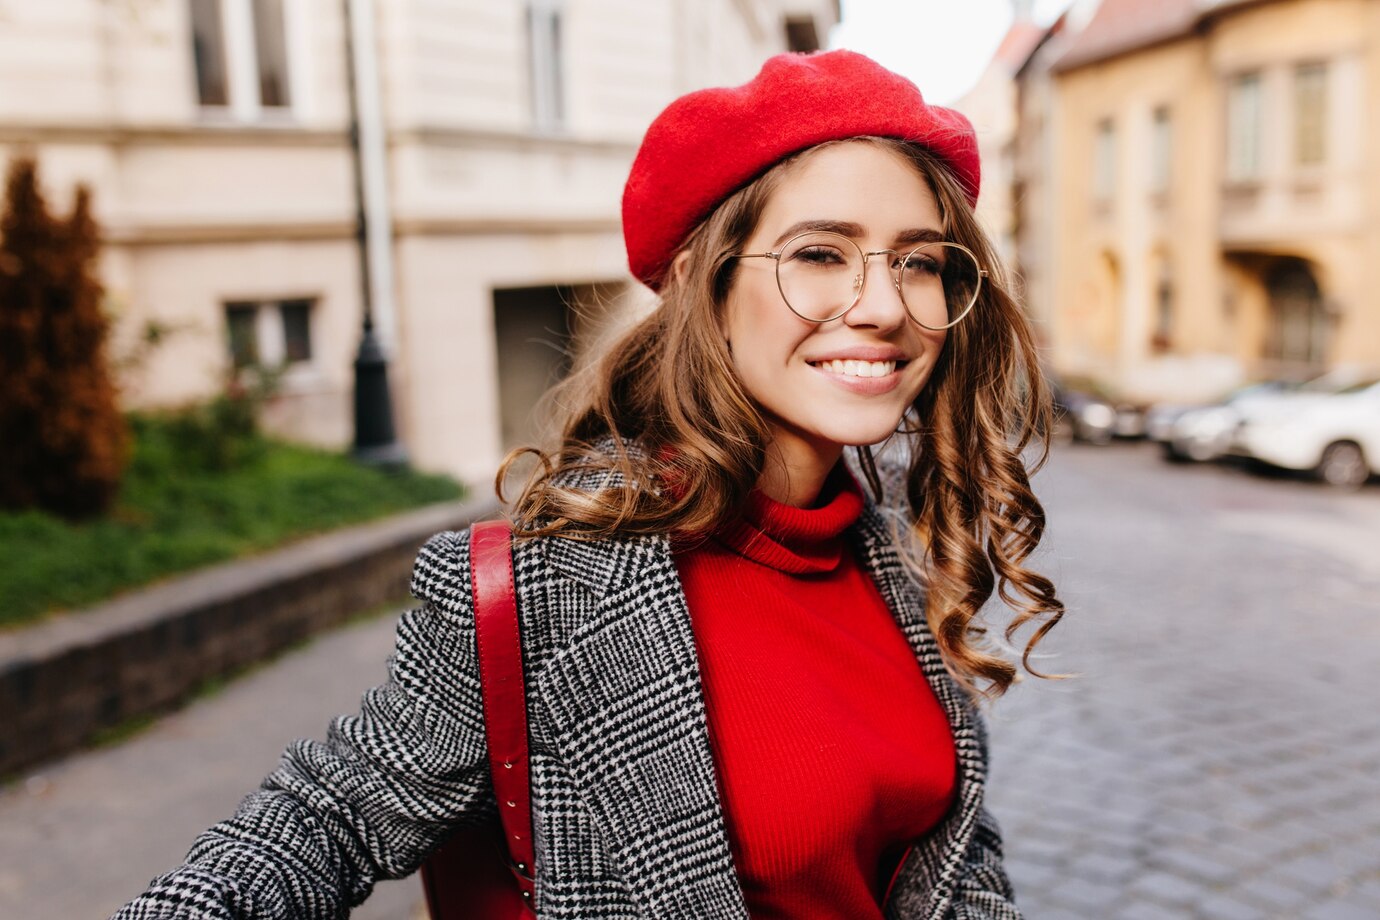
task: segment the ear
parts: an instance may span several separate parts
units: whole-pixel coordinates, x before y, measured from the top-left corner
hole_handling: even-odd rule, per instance
[[[670,269],[670,273],[676,282],[680,283],[684,281],[690,255],[689,250],[683,249],[675,256]]]

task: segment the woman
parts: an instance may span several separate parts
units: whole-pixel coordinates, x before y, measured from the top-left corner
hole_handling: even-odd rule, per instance
[[[1038,622],[1023,661],[1063,611],[1049,582],[1022,567],[1044,529],[1020,454],[1048,419],[1030,331],[971,212],[979,185],[975,137],[963,116],[925,103],[913,85],[858,54],[843,52],[775,57],[744,87],[693,93],[674,102],[649,129],[624,192],[624,229],[632,272],[660,294],[659,306],[557,394],[565,428],[516,502],[514,557],[529,718],[539,917],[1019,917],[1002,864],[999,830],[983,806],[986,740],[974,699],[1004,692],[1017,670],[983,643],[976,615],[995,587],[1019,610],[1008,631]],[[376,879],[410,874],[457,827],[495,821],[477,672],[467,536],[448,532],[430,539],[418,557],[412,591],[424,604],[401,619],[389,683],[366,694],[360,716],[335,720],[326,743],[300,741],[233,818],[202,835],[184,864],[117,916],[333,917],[366,898]],[[867,446],[892,438],[905,447],[906,468],[874,463]],[[855,445],[869,498],[842,462]]]

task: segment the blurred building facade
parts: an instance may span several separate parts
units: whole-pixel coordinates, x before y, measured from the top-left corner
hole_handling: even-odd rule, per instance
[[[982,165],[982,190],[977,206],[978,216],[1008,263],[1013,263],[1016,255],[1015,236],[1016,231],[1014,161],[1018,119],[1015,74],[1047,31],[1033,23],[1031,0],[1013,0],[1013,22],[977,82],[954,106],[970,119],[977,134]]]
[[[1247,378],[1303,375],[1343,363],[1380,363],[1380,301],[1365,269],[1380,262],[1380,118],[1380,2],[1355,0],[1104,0],[1098,5],[1079,4],[1047,31],[1016,75],[1018,110],[1013,162],[1016,246],[1031,311],[1042,323],[1054,367],[1065,373],[1095,377],[1134,397],[1205,396]]]
[[[836,0],[354,0],[357,46],[375,326],[388,352],[399,434],[416,466],[486,480],[505,447],[530,436],[530,405],[610,314],[637,308],[648,293],[628,279],[617,215],[622,184],[643,130],[664,104],[689,88],[744,81],[774,52],[818,48],[840,15]],[[340,447],[352,439],[352,372],[363,312],[348,124],[347,4],[339,0],[0,0],[0,114],[0,163],[21,152],[36,153],[52,201],[63,207],[74,182],[90,183],[106,239],[101,268],[116,319],[114,351],[127,354],[150,319],[175,330],[126,379],[127,403],[154,407],[201,399],[218,392],[235,364],[285,364],[281,394],[270,408],[269,425],[303,440]]]

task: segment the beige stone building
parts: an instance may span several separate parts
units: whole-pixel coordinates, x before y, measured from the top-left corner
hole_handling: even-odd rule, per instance
[[[235,362],[286,363],[283,390],[269,418],[276,429],[313,442],[343,447],[352,439],[352,365],[360,338],[362,303],[348,113],[347,23],[356,39],[373,318],[388,355],[398,433],[415,465],[485,482],[505,447],[528,434],[530,405],[604,313],[645,298],[627,276],[618,220],[621,187],[642,130],[665,103],[689,88],[747,80],[770,53],[819,47],[840,14],[834,0],[351,0],[0,0],[0,164],[20,150],[36,153],[51,199],[63,207],[75,181],[90,183],[107,240],[101,267],[116,318],[116,351],[125,352],[148,320],[177,329],[125,383],[129,404],[166,406],[216,393]]]
[[[1380,55],[1380,4],[1370,0],[1104,0],[1048,66],[1021,71],[1022,81],[1047,73],[1048,90],[1042,115],[1046,197],[1017,194],[1020,258],[1035,265],[1041,282],[1028,291],[1035,313],[1045,317],[1054,366],[1065,372],[1098,377],[1133,397],[1202,396],[1247,378],[1300,375],[1345,363],[1380,363],[1380,302],[1366,269],[1380,263]],[[1017,181],[1035,174],[1018,165]]]

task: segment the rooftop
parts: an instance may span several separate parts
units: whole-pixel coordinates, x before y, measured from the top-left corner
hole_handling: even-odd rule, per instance
[[[1119,0],[1103,0],[1084,29],[1076,36],[1067,50],[1054,66],[1055,71],[1069,70],[1188,34],[1193,30],[1201,14],[1211,8],[1235,4],[1235,0]]]
[[[1003,65],[1009,72],[1014,73],[1022,66],[1048,29],[1027,21],[1016,21],[1007,32],[993,56],[993,62]]]

